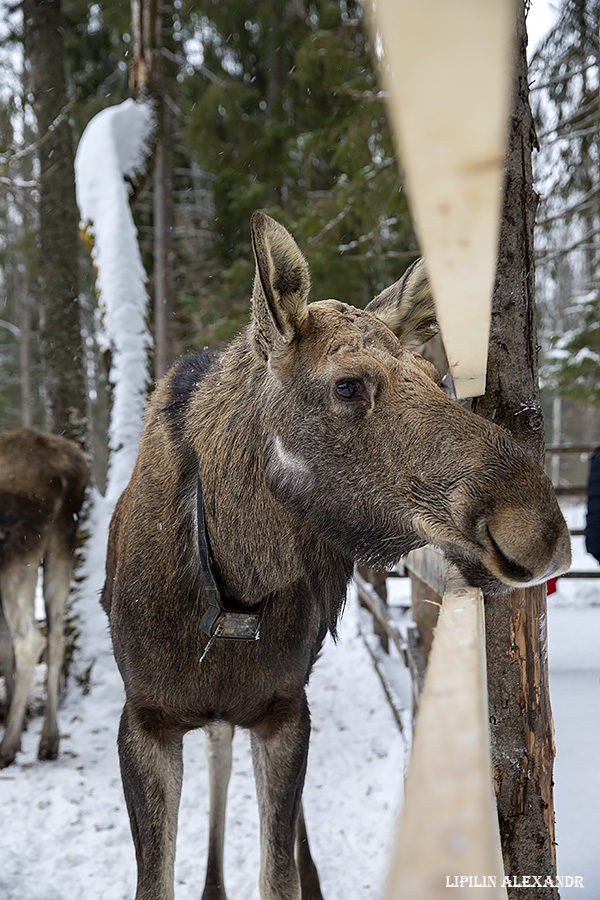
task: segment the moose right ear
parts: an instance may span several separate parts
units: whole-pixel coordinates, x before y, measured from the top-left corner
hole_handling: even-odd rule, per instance
[[[252,243],[256,262],[256,269],[253,292],[252,336],[255,351],[266,360],[273,362],[287,351],[308,314],[307,301],[310,285],[308,266],[305,259],[292,237],[283,226],[265,214],[256,211],[251,218]]]
[[[433,297],[427,274],[424,259],[420,258],[412,264],[398,281],[388,287],[366,306],[366,310],[381,319],[396,335],[404,348],[412,349],[426,342],[439,331]]]

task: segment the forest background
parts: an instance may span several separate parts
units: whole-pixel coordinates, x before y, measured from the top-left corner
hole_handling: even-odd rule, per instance
[[[396,280],[419,253],[361,4],[348,0],[257,0],[163,3],[157,42],[160,65],[151,87],[159,113],[154,175],[131,186],[131,201],[148,279],[148,325],[155,338],[147,390],[174,357],[196,348],[218,349],[247,322],[253,271],[248,222],[255,208],[268,212],[290,229],[309,260],[316,299],[333,296],[362,307],[387,284]],[[102,297],[97,297],[89,249],[77,236],[79,214],[74,200],[73,153],[88,122],[103,108],[118,104],[137,91],[129,74],[135,54],[131,4],[69,0],[3,4],[0,14],[0,431],[26,424],[67,433],[90,448],[100,491],[106,479],[111,347],[104,334]],[[543,396],[548,438],[554,442],[600,443],[600,0],[560,0],[555,26],[530,60],[530,82],[540,148],[534,163],[540,200],[537,235],[537,291]],[[583,480],[574,462],[556,474],[560,480]]]

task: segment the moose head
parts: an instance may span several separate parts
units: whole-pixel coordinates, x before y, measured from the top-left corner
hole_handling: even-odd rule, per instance
[[[441,391],[437,370],[412,350],[435,333],[435,313],[423,259],[412,265],[405,275],[360,311],[334,299],[308,304],[309,278],[306,262],[285,228],[259,212],[251,221],[256,265],[251,336],[254,353],[265,363],[263,404],[278,411],[264,442],[264,481],[278,501],[349,558],[377,567],[389,566],[412,548],[430,542],[441,548],[471,583],[492,592],[539,583],[570,565],[570,540],[550,482],[537,465],[500,429],[463,408]]]

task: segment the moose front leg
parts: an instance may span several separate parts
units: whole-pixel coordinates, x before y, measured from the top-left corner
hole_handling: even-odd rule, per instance
[[[158,728],[150,728],[141,722],[135,710],[126,702],[120,722],[118,743],[122,780],[136,854],[138,874],[136,900],[174,900],[174,867],[177,824],[183,773],[183,737],[181,733]]]
[[[312,857],[309,845],[304,815],[303,805],[301,802],[297,825],[295,854],[301,882],[301,894],[302,900],[323,900],[317,868]]]
[[[209,833],[208,858],[205,885],[201,900],[226,900],[223,870],[223,855],[225,828],[225,818],[227,791],[232,767],[232,749],[233,727],[226,723],[213,723],[205,729],[206,735],[205,751],[208,765],[209,779]]]
[[[294,856],[296,829],[305,775],[310,731],[310,723],[307,702],[304,696],[297,714],[288,716],[281,724],[275,724],[267,719],[261,727],[253,731],[251,737],[253,760],[259,808],[261,845],[260,893],[262,900],[301,900],[301,884]]]

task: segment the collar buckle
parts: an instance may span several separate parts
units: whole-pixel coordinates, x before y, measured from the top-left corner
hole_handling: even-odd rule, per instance
[[[209,544],[204,513],[202,482],[198,471],[197,493],[198,541],[202,580],[209,605],[201,619],[200,626],[203,632],[211,638],[221,638],[241,640],[258,640],[260,635],[261,610],[234,610],[226,608],[212,570]]]

